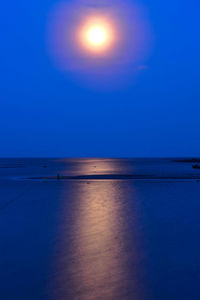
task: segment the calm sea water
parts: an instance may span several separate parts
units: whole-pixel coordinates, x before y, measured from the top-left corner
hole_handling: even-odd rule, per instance
[[[200,170],[192,169],[192,163],[177,162],[171,159],[0,159],[0,299],[23,299],[116,300],[126,299],[145,300],[175,299],[180,300],[200,299],[200,181]],[[55,180],[58,172],[62,179]]]

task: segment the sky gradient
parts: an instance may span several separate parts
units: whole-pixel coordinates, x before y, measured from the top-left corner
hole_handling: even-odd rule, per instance
[[[163,1],[137,1],[146,7],[154,35],[154,44],[151,54],[145,64],[145,69],[135,78],[127,77],[127,85],[122,88],[107,90],[92,87],[82,84],[74,79],[70,72],[63,72],[55,67],[47,50],[46,35],[46,27],[49,12],[54,4],[60,2],[49,0],[28,2],[24,0],[17,2],[13,0],[9,2],[4,1],[1,6],[0,30],[1,36],[0,58],[1,62],[0,77],[0,136],[1,142],[0,157],[152,157],[187,156],[200,156],[200,141],[199,137],[200,121],[199,113],[200,109],[200,21],[199,16],[200,4],[196,0],[186,1]]]

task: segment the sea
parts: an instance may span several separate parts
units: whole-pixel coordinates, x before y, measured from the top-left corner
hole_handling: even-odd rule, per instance
[[[192,158],[72,158],[1,158],[0,163],[0,300],[11,300],[116,300],[200,300],[200,171],[198,167],[199,159]]]

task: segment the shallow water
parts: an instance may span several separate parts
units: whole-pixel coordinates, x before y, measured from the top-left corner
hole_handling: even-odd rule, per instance
[[[0,299],[82,299],[86,300],[151,299],[200,299],[200,289],[199,285],[200,275],[200,224],[199,220],[200,206],[200,185],[198,181],[200,170],[192,169],[192,163],[179,163],[169,159],[20,159],[0,159]],[[48,180],[52,177],[56,178],[57,173],[64,177],[60,180]],[[134,179],[126,178],[127,175],[135,175]],[[66,179],[69,175],[73,179]],[[115,177],[121,175],[120,179]]]

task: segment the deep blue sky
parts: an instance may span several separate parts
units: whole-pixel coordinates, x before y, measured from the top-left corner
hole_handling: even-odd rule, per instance
[[[85,87],[72,79],[69,73],[64,73],[55,68],[47,52],[45,35],[48,12],[56,1],[51,0],[19,1],[12,0],[2,2],[0,16],[0,31],[1,35],[0,56],[1,63],[0,74],[0,156],[4,157],[33,156],[43,157],[48,156],[58,157],[103,156],[132,157],[143,156],[200,156],[200,33],[200,20],[199,16],[200,4],[197,0],[139,1],[147,6],[155,37],[154,49],[147,63],[149,68],[138,77],[136,83],[120,90],[107,91]]]

